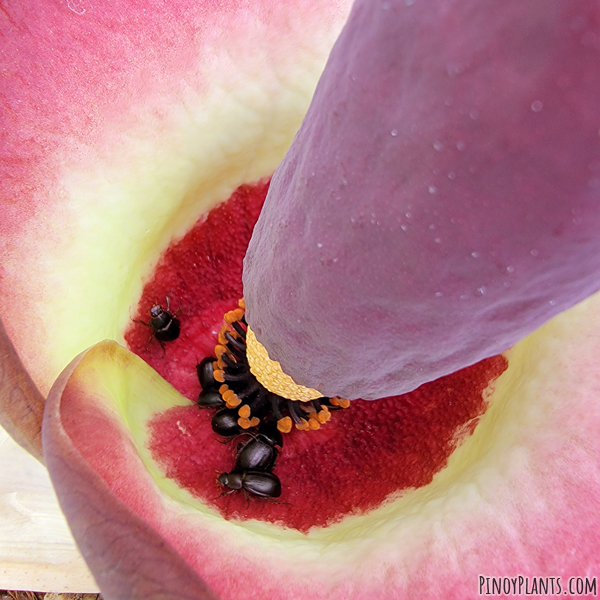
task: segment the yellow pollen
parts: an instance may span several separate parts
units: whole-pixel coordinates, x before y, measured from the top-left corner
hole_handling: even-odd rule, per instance
[[[240,417],[248,419],[250,417],[251,411],[250,406],[246,404],[243,404],[238,411],[238,413]]]
[[[238,301],[238,305],[241,309],[245,309],[245,302],[244,298],[242,298]]]
[[[319,422],[323,424],[327,422],[331,417],[331,413],[327,410],[321,410],[317,415],[316,417]]]
[[[225,338],[225,333],[229,333],[230,336],[236,339],[239,339],[239,334],[226,323],[221,326],[218,337],[219,345],[225,346],[229,343],[226,337]]]
[[[238,321],[244,316],[244,310],[241,308],[239,308],[225,313],[224,317],[224,321],[228,324]]]
[[[260,424],[260,420],[256,417],[252,417],[252,419],[244,418],[245,417],[240,417],[237,421],[238,425],[243,429],[247,429],[258,426],[259,422]]]
[[[305,419],[301,419],[301,423],[296,423],[296,427],[298,430],[305,431],[309,429],[309,425],[307,421]]]
[[[221,370],[217,370],[213,371],[213,376],[216,381],[222,383],[224,383],[224,372]]]
[[[223,394],[221,394],[224,401],[225,401],[228,408],[235,408],[241,404],[241,399],[237,396],[233,390],[229,389]]]
[[[250,420],[246,418],[240,417],[237,421],[238,425],[243,429],[248,429],[251,427]]]
[[[310,418],[308,421],[308,426],[310,430],[317,430],[320,428],[320,424],[318,420],[315,418]]]
[[[350,403],[351,402],[347,399],[346,399],[334,397],[330,399],[330,403],[335,406],[337,406],[344,409],[349,407]]]
[[[302,401],[306,402],[318,398],[323,397],[319,391],[296,384],[290,376],[284,373],[279,362],[271,360],[266,349],[256,338],[252,330],[248,326],[246,337],[246,354],[251,372],[258,381],[271,392],[288,399]]]
[[[288,433],[291,431],[292,427],[292,421],[291,417],[287,416],[280,419],[277,422],[277,428],[280,432],[284,433]]]

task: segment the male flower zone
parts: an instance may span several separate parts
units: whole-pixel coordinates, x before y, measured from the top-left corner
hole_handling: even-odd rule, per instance
[[[1,12],[3,117],[0,240],[0,311],[4,325],[1,389],[3,423],[21,443],[44,460],[77,543],[106,599],[476,598],[480,577],[578,577],[598,574],[600,538],[600,305],[598,297],[600,166],[600,8],[590,0],[399,1],[350,3],[315,0],[236,2],[39,1],[34,4],[11,2]],[[302,425],[285,433],[273,471],[282,483],[280,499],[224,492],[217,472],[230,470],[251,433],[224,445],[211,429],[211,411],[199,410],[196,365],[223,341],[222,316],[234,310],[245,294],[248,322],[271,353],[300,384],[352,399],[346,411],[337,399],[310,432]],[[151,307],[167,305],[180,324],[180,336],[160,344],[147,326]],[[350,14],[294,147],[276,175],[242,274],[242,262],[270,182],[305,116],[322,70]],[[307,410],[286,404],[297,422]]]

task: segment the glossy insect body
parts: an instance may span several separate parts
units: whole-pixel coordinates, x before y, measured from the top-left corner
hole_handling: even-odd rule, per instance
[[[151,329],[151,334],[148,343],[154,338],[158,341],[164,351],[164,342],[168,342],[176,340],[180,334],[180,322],[175,315],[170,312],[170,303],[168,295],[166,298],[167,304],[167,310],[163,309],[161,305],[157,304],[150,309],[150,319],[148,323],[140,320],[134,321]]]
[[[235,467],[235,471],[270,471],[274,466],[277,456],[277,452],[276,448],[268,443],[263,437],[259,435],[248,442],[241,448],[237,455]]]
[[[277,423],[273,421],[262,422],[259,428],[258,434],[264,441],[272,446],[277,447],[281,449],[283,445],[283,436],[281,432],[277,428]]]
[[[202,408],[225,408],[225,403],[220,395],[217,391],[213,390],[207,390],[200,393],[198,400],[198,405]],[[237,418],[236,420],[236,427],[237,425]]]
[[[150,310],[150,320],[149,325],[155,338],[160,342],[165,342],[172,341],[178,338],[180,333],[180,322],[169,310],[165,310],[159,305],[155,305]]]
[[[213,431],[219,435],[226,437],[230,437],[240,433],[240,429],[238,425],[238,415],[236,409],[229,409],[225,408],[213,415],[211,422]]]
[[[281,484],[277,476],[271,473],[256,471],[246,471],[242,472],[221,473],[217,478],[218,483],[224,487],[230,488],[231,491],[224,493],[228,494],[241,489],[244,493],[248,492],[256,496],[267,498],[278,498],[281,494]]]
[[[214,370],[214,364],[217,360],[212,357],[205,357],[196,367],[196,371],[201,387],[203,391],[216,390],[220,387],[220,383],[216,382],[213,376]]]

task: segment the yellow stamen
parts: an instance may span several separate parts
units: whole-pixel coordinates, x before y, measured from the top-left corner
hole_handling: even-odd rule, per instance
[[[243,429],[248,429],[252,427],[251,422],[249,419],[240,417],[237,421],[238,425]]]
[[[309,401],[323,396],[319,391],[296,384],[290,376],[284,373],[279,362],[271,360],[266,349],[256,338],[252,330],[248,326],[246,337],[246,354],[251,372],[262,385],[270,391],[285,398],[301,401]]]
[[[219,344],[225,346],[228,342],[225,336],[225,333],[229,333],[233,338],[238,339],[239,337],[238,333],[230,328],[228,324],[223,324],[218,335],[218,340]]]
[[[247,419],[250,417],[251,411],[250,406],[247,404],[243,404],[238,411],[239,416],[243,418]]]
[[[229,389],[221,396],[226,403],[228,408],[235,408],[241,404],[241,399],[237,396],[233,390]]]
[[[213,376],[216,381],[222,383],[224,383],[225,379],[224,378],[224,372],[221,370],[217,370],[213,371]]]
[[[238,305],[241,309],[245,309],[245,302],[244,298],[242,298],[238,301]]]
[[[319,411],[319,412],[316,417],[318,421],[322,424],[326,423],[331,417],[331,413],[326,409],[324,408],[323,410]]]
[[[319,429],[321,425],[319,421],[315,418],[310,418],[308,421],[308,428],[311,430],[317,430]]]
[[[240,308],[227,312],[224,316],[224,321],[228,324],[238,321],[244,316],[244,310]]]
[[[301,423],[296,423],[296,425],[295,425],[298,430],[305,431],[309,429],[309,427],[308,423],[305,419],[301,419]]]
[[[223,345],[220,344],[215,346],[215,357],[219,360],[220,360],[222,355],[227,352],[227,348]]]
[[[348,408],[350,404],[350,401],[346,399],[334,397],[330,399],[330,403],[335,406],[339,406],[341,408]]]
[[[277,422],[277,428],[280,432],[284,433],[288,433],[291,431],[292,427],[292,421],[291,417],[287,416],[280,419]]]
[[[260,418],[259,420],[256,416],[251,419],[240,417],[237,421],[238,425],[243,429],[248,429],[252,427],[257,427],[260,422]]]

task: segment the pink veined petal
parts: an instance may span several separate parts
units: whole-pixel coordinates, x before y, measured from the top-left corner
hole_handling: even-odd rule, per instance
[[[197,583],[198,576],[223,600],[261,597],[318,599],[351,598],[478,598],[479,575],[502,577],[561,576],[564,590],[570,576],[593,576],[600,565],[597,554],[599,501],[598,389],[598,301],[596,297],[550,323],[511,351],[508,371],[498,380],[490,408],[471,437],[456,451],[448,465],[427,487],[408,492],[368,515],[354,515],[333,526],[303,534],[268,524],[220,521],[199,500],[180,492],[160,478],[161,468],[148,457],[143,424],[136,431],[124,428],[129,416],[145,410],[149,420],[155,409],[146,409],[149,388],[162,407],[187,402],[138,359],[112,343],[102,343],[75,360],[51,391],[44,429],[46,458],[62,507],[70,521],[74,533],[103,590],[114,590],[112,581],[138,580],[122,557],[135,556],[141,539],[158,534],[165,544],[142,550],[157,576],[149,575],[144,592],[155,591],[161,599],[177,591],[170,574],[183,563],[189,570],[182,581]],[[117,516],[120,535],[115,540],[113,510]],[[129,595],[113,597],[143,598],[130,586]],[[158,557],[167,555],[171,557],[160,567]],[[144,574],[144,561],[134,562]]]
[[[349,2],[294,1],[281,3],[192,1],[162,2],[65,0],[60,2],[10,3],[0,15],[3,116],[0,185],[0,309],[7,332],[28,371],[43,394],[73,356],[105,337],[120,339],[142,288],[142,282],[173,237],[178,237],[215,204],[224,201],[238,185],[270,175],[285,153],[307,107],[322,66],[349,9]]]

